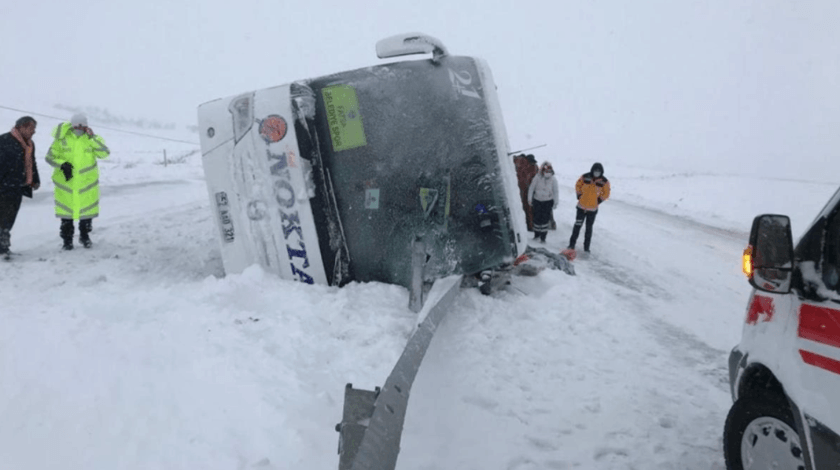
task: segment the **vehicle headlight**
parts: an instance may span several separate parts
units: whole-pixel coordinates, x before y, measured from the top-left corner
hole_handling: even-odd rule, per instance
[[[253,100],[253,93],[237,97],[232,101],[229,108],[233,118],[233,125],[235,142],[237,142],[249,132],[254,123]]]

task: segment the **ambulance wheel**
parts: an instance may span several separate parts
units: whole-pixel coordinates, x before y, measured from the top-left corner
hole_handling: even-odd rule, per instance
[[[777,396],[758,397],[754,395],[740,397],[733,405],[726,419],[723,442],[726,465],[727,470],[762,470],[770,468],[805,470],[802,440],[796,430],[791,408],[785,399]]]

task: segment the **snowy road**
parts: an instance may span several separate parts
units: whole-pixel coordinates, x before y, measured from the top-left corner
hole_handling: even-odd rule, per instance
[[[0,468],[168,469],[337,468],[335,423],[340,420],[344,383],[371,389],[385,380],[414,323],[404,289],[378,284],[356,284],[337,289],[280,281],[256,269],[217,280],[221,269],[202,181],[178,180],[103,190],[103,215],[94,226],[95,249],[59,253],[56,223],[46,194],[25,206],[13,236],[13,247],[24,252],[14,263],[0,266]],[[725,368],[728,351],[738,340],[748,286],[737,269],[746,237],[612,200],[598,214],[592,259],[576,261],[577,277],[551,271],[517,281],[529,296],[506,291],[487,298],[472,290],[463,292],[436,336],[413,389],[399,463],[399,469],[723,469],[720,438],[729,399]],[[561,205],[556,214],[559,230],[549,234],[548,247],[558,250],[566,244],[575,209]]]
[[[612,200],[599,214],[591,259],[575,261],[578,276],[574,279],[557,272],[542,273],[527,290],[544,292],[530,298],[503,294],[491,300],[471,291],[462,295],[458,309],[448,317],[435,340],[415,386],[401,458],[406,468],[601,469],[723,469],[720,441],[723,422],[730,403],[726,365],[728,350],[737,342],[748,286],[737,268],[747,234],[732,233]],[[567,243],[574,211],[557,210],[558,232],[549,234],[548,245],[559,250]]]

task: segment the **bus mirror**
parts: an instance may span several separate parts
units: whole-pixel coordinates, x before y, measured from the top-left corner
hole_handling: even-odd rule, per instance
[[[376,43],[376,49],[377,57],[382,58],[388,58],[407,55],[429,53],[433,53],[433,61],[437,62],[442,57],[448,55],[448,51],[441,41],[436,38],[420,33],[407,33],[389,37],[381,40]]]
[[[748,276],[750,284],[757,289],[767,292],[776,293],[790,293],[794,259],[793,246],[789,216],[767,214],[758,216],[754,219],[750,236],[749,246],[744,254],[744,272]]]

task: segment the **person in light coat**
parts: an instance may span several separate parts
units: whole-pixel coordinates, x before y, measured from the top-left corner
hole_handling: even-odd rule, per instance
[[[534,240],[538,239],[544,243],[546,239],[547,232],[551,227],[552,211],[557,207],[559,196],[558,183],[554,175],[553,169],[550,163],[545,162],[541,165],[539,173],[533,179],[528,191],[528,202],[531,206],[533,210],[533,227],[535,235]]]

